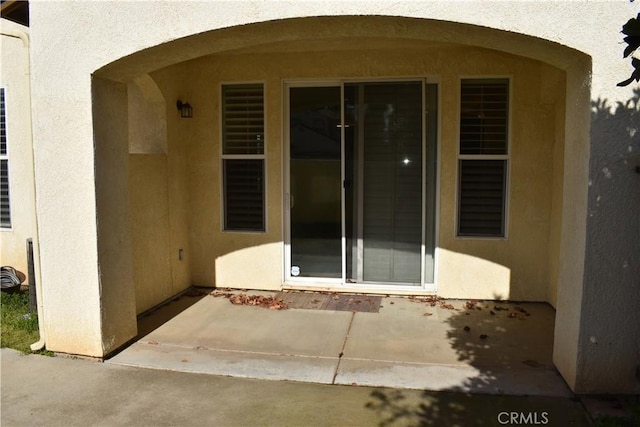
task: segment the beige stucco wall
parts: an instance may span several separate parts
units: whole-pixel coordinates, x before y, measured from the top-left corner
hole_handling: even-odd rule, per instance
[[[95,158],[95,183],[98,263],[101,300],[100,323],[101,345],[98,353],[91,354],[94,356],[122,345],[127,341],[127,335],[135,334],[138,326],[131,320],[135,318],[135,306],[133,282],[132,241],[128,200],[128,181],[127,170],[128,148],[127,87],[121,83],[100,79],[93,79],[93,102],[92,115],[97,118],[94,128]],[[70,342],[66,342],[64,346],[55,347],[51,345],[52,350],[64,351]],[[45,311],[48,316],[55,316],[55,312]],[[82,304],[77,311],[83,316]],[[60,297],[73,298],[73,294]]]
[[[152,73],[162,89],[164,82],[181,81],[192,93],[189,102],[195,107],[194,119],[188,120],[190,161],[188,167],[190,200],[189,219],[192,280],[198,285],[226,287],[280,289],[283,278],[283,166],[284,151],[283,128],[285,120],[283,81],[299,79],[343,79],[428,78],[441,83],[440,192],[437,273],[437,293],[444,297],[545,301],[550,291],[549,255],[554,173],[554,150],[563,145],[562,133],[556,130],[557,108],[563,106],[564,74],[536,61],[483,49],[447,44],[393,41],[393,49],[378,48],[391,42],[381,39],[356,41],[352,39],[317,46],[311,53],[307,42],[291,42],[270,45],[254,53],[218,54]],[[457,239],[455,235],[459,79],[466,76],[506,76],[512,78],[511,160],[508,239]],[[221,177],[219,99],[221,82],[240,82],[264,81],[266,90],[267,146],[267,233],[222,232]]]
[[[129,177],[128,186],[129,208],[131,221],[130,228],[132,243],[133,280],[135,292],[136,313],[139,314],[171,298],[191,285],[190,265],[191,251],[188,242],[188,228],[186,224],[186,212],[190,211],[185,173],[181,166],[180,154],[166,154],[130,154],[128,159]]]
[[[36,239],[34,186],[30,99],[29,50],[28,28],[2,18],[0,22],[1,37],[0,42],[0,86],[5,89],[7,152],[9,164],[9,187],[11,218],[11,228],[0,230],[0,266],[11,266],[28,276],[26,240],[30,238]]]
[[[126,84],[144,74],[209,54],[277,41],[307,38],[322,42],[332,39],[377,34],[392,40],[427,40],[484,47],[545,62],[566,72],[566,110],[564,118],[564,161],[552,167],[554,177],[562,171],[562,183],[551,180],[556,195],[561,185],[563,196],[552,199],[551,218],[561,218],[559,241],[550,242],[557,247],[559,263],[548,262],[546,275],[558,276],[555,363],[571,387],[576,391],[638,390],[632,374],[640,347],[636,326],[640,324],[638,310],[614,310],[616,304],[632,307],[634,279],[640,272],[637,258],[633,258],[637,225],[615,237],[596,231],[609,224],[633,224],[632,209],[598,209],[599,215],[588,216],[588,209],[627,203],[622,197],[598,202],[596,192],[617,191],[613,181],[595,180],[609,161],[604,153],[590,159],[591,149],[598,144],[607,145],[607,133],[591,135],[589,101],[601,98],[613,103],[631,98],[632,91],[614,86],[631,72],[628,61],[621,61],[620,26],[638,12],[631,2],[535,2],[436,1],[423,3],[374,1],[368,2],[156,2],[149,3],[73,2],[31,2],[34,135],[38,211],[44,290],[48,345],[68,352],[95,355],[109,353],[117,343],[133,337],[131,325],[136,321],[129,306],[117,307],[115,295],[133,295],[133,284],[112,272],[119,264],[110,251],[125,237],[126,221],[105,226],[110,233],[99,233],[101,179],[95,168],[102,153],[94,149],[91,74]],[[169,156],[168,172],[178,179],[169,183],[169,197],[184,198],[189,190],[189,162],[197,155],[193,151],[186,156]],[[178,245],[198,241],[192,237],[182,241],[190,232],[186,202],[177,211],[178,223],[171,229]],[[200,136],[184,121],[168,123],[168,143]],[[620,338],[627,346],[595,345],[590,338],[616,330],[616,325],[626,325]],[[350,18],[324,18],[307,21],[301,35],[287,18],[340,15],[362,16],[355,24]],[[122,176],[128,177],[126,156],[118,156],[111,172],[122,186]],[[606,304],[598,306],[601,285],[609,276],[616,290]],[[196,100],[197,93],[178,93],[189,88],[185,82],[165,92],[169,101],[186,96]],[[622,255],[629,261],[611,270],[600,260],[614,261]],[[119,95],[105,92],[107,102],[126,106]],[[615,251],[597,250],[599,238],[611,243]],[[634,179],[622,161],[616,164],[627,180]],[[73,258],[74,280],[67,280],[68,260]],[[265,234],[261,243],[270,254],[271,235]],[[605,376],[586,375],[604,365]],[[620,157],[632,163],[627,151],[618,150]],[[385,18],[385,15],[429,20]],[[244,248],[245,244],[239,237],[235,247]],[[596,187],[589,188],[590,171]],[[268,201],[276,203],[270,187]],[[543,291],[553,300],[554,290]],[[535,221],[538,213],[532,212],[529,220]],[[594,251],[585,250],[588,241]],[[504,265],[504,258],[494,263]]]
[[[134,271],[133,269],[135,288],[136,312],[140,313],[176,294],[171,273],[171,262],[169,226],[170,222],[169,207],[167,163],[166,155],[162,154],[131,154],[129,158],[129,199],[131,214],[132,251]]]
[[[174,96],[171,92],[171,85],[164,89],[172,95],[168,102],[154,79],[146,73],[127,84],[128,142],[128,204],[131,221],[132,250],[136,313],[139,314],[163,302],[190,286],[190,252],[188,238],[187,214],[191,209],[187,190],[186,161],[187,149],[190,136],[184,136],[190,132],[189,122],[177,118]],[[181,76],[177,76],[176,81],[181,81]]]

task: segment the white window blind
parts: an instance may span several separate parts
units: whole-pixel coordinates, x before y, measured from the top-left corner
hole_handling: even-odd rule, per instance
[[[506,161],[502,160],[460,160],[460,167],[459,234],[470,236],[502,236],[504,232],[504,209]]]
[[[239,231],[265,231],[265,223],[264,116],[264,90],[262,84],[238,84],[222,86],[222,155],[224,218],[224,229]]]
[[[257,159],[225,159],[223,164],[224,174],[225,227],[226,230],[264,231],[264,175],[263,160]]]
[[[7,151],[6,111],[5,98],[5,88],[0,88],[0,228],[11,228],[11,222],[10,197],[9,186],[9,161]]]
[[[509,81],[505,79],[464,79],[461,84],[461,99],[458,192],[458,236],[504,237],[506,220],[506,194],[508,170],[508,124],[509,102]]]
[[[223,86],[223,121],[224,125],[223,142],[223,153],[228,155],[239,154],[264,154],[264,101],[262,84],[246,84],[244,85],[233,85]]]

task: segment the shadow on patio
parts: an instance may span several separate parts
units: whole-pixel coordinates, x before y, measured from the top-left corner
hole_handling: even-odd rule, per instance
[[[140,320],[140,339],[109,360],[109,363],[172,370],[264,379],[301,381],[322,383],[471,393],[570,397],[570,391],[552,364],[554,310],[546,304],[532,303],[477,302],[460,300],[448,301],[430,297],[423,298],[381,297],[379,312],[340,311],[336,309],[306,309],[270,310],[262,307],[230,304],[229,293],[215,292],[211,294],[197,291],[188,293]],[[391,410],[396,407],[400,395],[383,391],[373,395],[372,408]],[[275,296],[275,292],[249,291],[250,295]],[[363,300],[369,296],[353,296]]]

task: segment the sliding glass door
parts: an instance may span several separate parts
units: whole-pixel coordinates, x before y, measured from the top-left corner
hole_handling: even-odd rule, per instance
[[[419,284],[421,277],[422,217],[423,204],[422,199],[423,140],[422,129],[422,84],[418,82],[401,82],[397,83],[374,83],[345,85],[346,110],[353,113],[352,132],[346,135],[345,143],[347,147],[345,159],[348,170],[347,181],[357,184],[348,186],[345,196],[350,210],[344,219],[350,224],[347,235],[349,247],[347,279],[356,282],[382,282],[412,284]]]
[[[342,218],[341,185],[342,181],[341,164],[342,141],[341,132],[341,87],[333,87],[297,87],[290,90],[289,104],[290,124],[289,129],[290,141],[289,158],[290,180],[289,200],[290,216],[291,277],[342,278]]]
[[[289,87],[288,212],[289,210],[287,277],[292,280],[304,278],[334,279],[345,284],[422,285],[425,273],[425,243],[430,227],[424,227],[428,197],[425,190],[436,186],[425,185],[426,169],[424,102],[424,86],[422,81],[384,82],[342,83],[331,86]],[[434,221],[430,212],[428,221]]]

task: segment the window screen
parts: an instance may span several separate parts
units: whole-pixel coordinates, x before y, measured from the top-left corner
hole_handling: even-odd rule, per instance
[[[458,191],[458,236],[468,236],[505,237],[507,172],[508,164],[508,137],[509,81],[505,79],[489,79],[477,80],[462,80],[461,87],[461,101]]]
[[[257,159],[225,159],[223,167],[224,171],[225,229],[230,230],[247,230],[260,231],[264,230],[264,178],[263,160]]]
[[[460,160],[459,175],[460,189],[459,212],[459,234],[469,236],[504,236],[504,208],[506,175],[506,160]]]
[[[265,176],[264,163],[265,159],[264,138],[264,90],[262,84],[235,84],[222,86],[222,153],[224,224],[224,230],[247,231],[265,231]]]
[[[248,84],[246,85],[235,85],[223,86],[223,121],[224,125],[223,142],[223,154],[264,154],[264,109],[263,88],[262,84]]]

